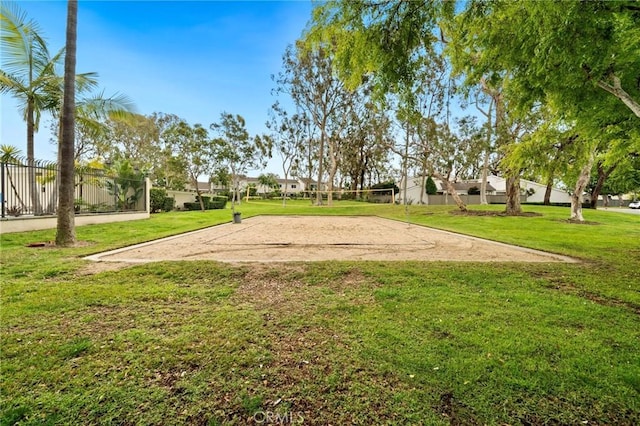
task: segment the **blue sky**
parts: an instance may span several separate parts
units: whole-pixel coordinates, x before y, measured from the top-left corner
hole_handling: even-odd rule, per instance
[[[139,114],[160,112],[176,114],[192,124],[200,123],[206,126],[218,120],[222,111],[243,115],[251,134],[264,132],[268,109],[277,100],[270,92],[275,86],[270,77],[281,70],[281,58],[287,45],[299,38],[310,16],[312,6],[309,1],[87,1],[79,0],[77,72],[98,72],[101,91],[107,96],[117,93],[124,94],[132,99]],[[64,45],[66,21],[66,1],[19,1],[19,5],[28,17],[38,22],[53,54]],[[26,126],[11,95],[1,96],[1,143],[16,146],[26,154]],[[54,160],[56,148],[49,140],[48,116],[43,116],[35,145],[36,158]],[[269,167],[270,171],[279,172],[276,165]]]

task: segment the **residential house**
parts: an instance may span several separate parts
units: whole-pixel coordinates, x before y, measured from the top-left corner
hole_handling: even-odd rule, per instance
[[[521,189],[527,193],[526,202],[533,203],[544,203],[544,196],[547,188],[546,185],[525,179],[521,179],[520,182]],[[496,189],[495,195],[506,195],[506,179],[503,177],[491,175],[487,177],[488,184],[489,184]],[[570,194],[566,191],[558,188],[552,187],[550,201],[552,203],[571,203]],[[479,186],[481,181],[480,179],[467,182],[474,182]]]
[[[486,195],[488,196],[490,203],[503,203],[506,195],[506,179],[502,177],[492,175],[487,177]],[[520,179],[520,183],[523,194],[523,201],[534,203],[543,203],[546,189],[546,185],[524,179]],[[422,184],[422,178],[418,176],[408,179],[407,196],[408,203],[413,204],[419,203],[421,198],[420,195],[425,190]],[[458,182],[454,182],[454,186],[458,195],[467,195],[471,188],[481,188],[481,179],[476,179]],[[568,192],[557,188],[552,188],[550,203],[570,203],[570,198]],[[437,194],[447,196],[447,189],[443,182],[437,179],[433,179],[437,189]],[[442,200],[433,196],[427,196],[425,192],[422,199],[425,204],[443,204]],[[400,192],[396,198],[401,203],[403,203],[404,189],[404,180],[399,184]],[[467,203],[472,204],[479,203],[479,196],[474,197],[462,198]],[[443,203],[449,203],[448,200]]]
[[[246,190],[247,186],[252,186],[256,187],[256,194],[261,195],[272,193],[274,189],[260,183],[259,178],[255,177],[249,177],[242,174],[239,178],[239,187]],[[285,185],[287,196],[296,195],[304,191],[304,186],[301,181],[294,179],[284,179],[278,178],[277,181],[279,188],[278,188],[281,192],[285,191]]]

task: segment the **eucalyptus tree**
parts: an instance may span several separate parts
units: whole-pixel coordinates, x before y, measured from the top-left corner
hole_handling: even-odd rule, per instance
[[[60,179],[57,218],[56,245],[64,247],[74,245],[76,240],[75,229],[75,208],[74,203],[75,179],[74,166],[75,109],[75,97],[77,26],[77,11],[78,5],[77,0],[68,0],[67,7],[66,47],[64,73],[64,84],[61,123],[61,136],[59,152],[60,163],[59,167]]]
[[[484,143],[482,131],[476,122],[476,117],[466,116],[454,119],[454,125],[450,126],[447,122],[437,123],[433,136],[434,141],[431,145],[431,150],[428,163],[431,170],[430,174],[442,181],[445,185],[447,191],[452,197],[461,211],[467,211],[466,206],[458,194],[454,184],[477,159],[478,147],[482,147]]]
[[[515,2],[497,0],[493,1],[470,1],[458,8],[454,2],[404,2],[382,1],[326,2],[315,8],[309,34],[312,39],[333,39],[337,67],[344,79],[356,86],[361,74],[372,73],[383,88],[401,81],[411,81],[415,69],[411,66],[421,44],[444,40],[449,45],[445,50],[459,72],[464,72],[468,86],[476,86],[484,81],[488,87],[499,91],[494,93],[493,129],[499,150],[503,150],[514,141],[507,138],[510,132],[505,123],[515,124],[517,119],[524,119],[541,104],[552,106],[556,115],[572,126],[575,120],[580,128],[595,120],[593,116],[606,112],[615,117],[624,115],[617,106],[622,106],[637,119],[639,112],[640,89],[635,82],[640,75],[640,64],[636,40],[640,39],[640,8],[629,2],[617,1]],[[518,186],[516,173],[507,171],[511,190],[507,211],[517,212]],[[588,152],[597,132],[589,131],[582,138]]]
[[[360,102],[351,111],[352,117],[350,121],[351,125],[348,129],[348,142],[343,145],[341,152],[341,173],[349,179],[350,189],[356,191],[361,191],[372,184],[371,179],[372,174],[380,171],[376,169],[383,168],[388,169],[390,162],[387,146],[391,144],[391,120],[384,110],[375,107],[371,101]],[[356,192],[355,198],[359,198],[361,192]]]
[[[307,115],[302,112],[291,115],[277,102],[272,107],[270,111],[270,119],[266,124],[271,131],[271,135],[273,143],[273,147],[279,154],[285,181],[282,196],[283,207],[286,205],[288,178],[291,175],[297,175],[300,166],[301,158],[304,148],[310,137],[308,132],[309,126],[309,119]]]
[[[251,138],[246,128],[245,120],[241,115],[222,112],[220,116],[220,122],[211,123],[210,127],[218,136],[212,142],[212,159],[228,168],[230,172],[233,192],[232,205],[232,210],[235,214],[235,202],[240,200],[239,195],[239,176],[252,168],[264,167],[266,157],[271,153],[270,138]]]
[[[173,123],[166,128],[163,133],[164,139],[174,147],[185,162],[186,170],[189,179],[196,191],[202,212],[206,209],[202,199],[202,194],[198,184],[199,177],[209,175],[213,168],[213,161],[214,151],[213,142],[209,136],[209,131],[200,124],[190,125],[183,119]]]
[[[322,205],[322,195],[320,191],[325,171],[324,167],[325,149],[328,139],[328,127],[331,121],[344,106],[346,100],[345,96],[347,92],[344,85],[335,73],[330,52],[325,46],[319,45],[311,46],[298,41],[295,46],[288,46],[283,56],[283,71],[273,78],[277,85],[276,92],[289,94],[296,106],[306,112],[317,129],[319,134],[318,147],[318,163],[316,204]],[[333,182],[328,181],[330,198]]]
[[[153,116],[147,116],[139,114],[130,114],[123,116],[117,116],[108,118],[107,123],[109,130],[109,137],[111,141],[109,156],[113,159],[125,158],[128,159],[141,168],[149,170],[153,169],[159,159],[162,158],[162,148],[159,143],[162,130]],[[180,121],[175,117],[172,122],[174,124]]]
[[[175,124],[180,122],[180,118],[174,114],[154,113],[149,117],[154,123],[157,130],[156,134],[158,138],[155,142],[157,150],[159,155],[151,160],[151,167],[150,172],[155,184],[164,188],[177,190],[184,189],[185,185],[189,180],[186,173],[187,167],[186,160],[179,155],[178,147],[174,144],[171,138],[166,137],[165,132]]]

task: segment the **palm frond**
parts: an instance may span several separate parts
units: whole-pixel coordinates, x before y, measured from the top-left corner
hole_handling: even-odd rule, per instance
[[[75,79],[76,87],[76,93],[81,93],[90,91],[98,87],[98,73],[94,72],[88,72],[84,73],[76,74],[76,81]]]
[[[133,102],[128,96],[117,93],[109,97],[105,97],[102,91],[101,93],[95,96],[78,100],[78,108],[82,109],[87,115],[91,114],[98,118],[108,117],[115,118],[124,118],[129,116],[135,112],[135,106]]]
[[[20,157],[22,154],[21,150],[14,146],[5,144],[1,144],[0,147],[0,161],[7,163],[14,163],[18,162]]]
[[[37,72],[45,67],[50,61],[49,53],[45,39],[40,35],[41,29],[35,21],[27,19],[26,13],[22,11],[16,3],[9,3],[3,2],[0,6],[0,38],[3,52],[2,59],[2,67],[6,72],[14,74],[25,73],[29,66]]]
[[[25,84],[24,79],[19,76],[7,73],[0,69],[0,93],[6,93],[10,94],[13,93],[18,94],[24,92]]]

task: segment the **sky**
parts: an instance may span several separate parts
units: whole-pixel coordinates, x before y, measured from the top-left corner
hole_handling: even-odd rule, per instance
[[[269,108],[278,98],[271,93],[275,86],[270,76],[281,71],[281,59],[286,47],[300,37],[311,15],[312,4],[307,1],[97,1],[80,0],[78,8],[77,72],[97,72],[99,85],[105,96],[124,94],[132,100],[138,113],[147,115],[156,112],[175,114],[192,124],[199,123],[206,127],[219,120],[222,111],[242,115],[246,120],[248,132],[253,135],[265,132]],[[53,56],[64,45],[66,25],[66,1],[22,1],[16,2],[29,18],[37,22]],[[26,125],[14,99],[9,94],[1,94],[0,143],[16,146],[26,155]],[[35,157],[44,160],[56,160],[56,151],[49,129],[50,116],[43,115],[35,141]],[[267,170],[278,174],[278,163],[276,158],[269,163]]]

